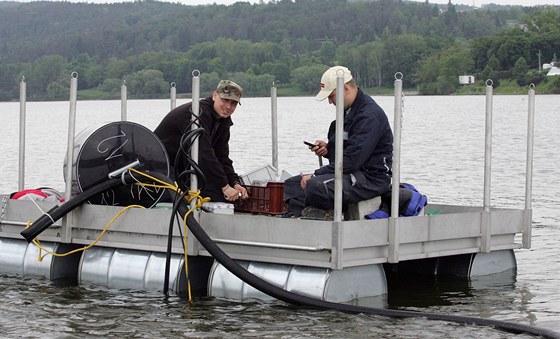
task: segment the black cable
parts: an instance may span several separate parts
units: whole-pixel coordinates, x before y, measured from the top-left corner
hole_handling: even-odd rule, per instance
[[[190,184],[190,174],[195,174],[197,177],[199,189],[202,190],[206,187],[206,177],[197,164],[190,156],[191,149],[195,139],[204,133],[204,129],[201,127],[190,130],[182,135],[179,144],[179,149],[174,160],[174,172],[175,178],[180,189],[184,191],[188,191]],[[184,168],[180,169],[179,165],[184,164]]]
[[[174,164],[175,176],[178,186],[183,192],[180,196],[175,194],[175,198],[169,223],[167,247],[166,251],[165,274],[164,278],[163,293],[167,296],[169,289],[169,279],[173,231],[174,218],[177,214],[177,209],[180,201],[183,200],[188,192],[190,179],[190,175],[195,174],[197,177],[197,181],[201,190],[206,186],[206,178],[196,162],[190,157],[191,150],[194,140],[204,133],[204,129],[200,127],[195,129],[190,129],[194,121],[191,121],[187,128],[187,131],[181,137],[179,145],[179,149],[176,155]],[[186,160],[185,169],[180,172],[179,173],[177,164],[179,164],[180,159]],[[183,241],[181,226],[179,222],[179,233],[181,236],[181,241]],[[165,177],[161,179],[167,181]]]
[[[191,232],[212,256],[230,272],[246,283],[264,293],[277,299],[288,303],[326,309],[330,309],[348,313],[357,313],[372,314],[395,318],[425,318],[431,320],[436,320],[452,322],[467,325],[471,324],[489,326],[509,332],[518,334],[525,333],[540,336],[547,338],[560,339],[560,333],[550,330],[527,325],[513,323],[497,320],[472,317],[400,310],[392,310],[336,303],[312,298],[294,293],[273,285],[248,271],[228,256],[208,235],[194,217],[190,214],[187,220],[187,224]],[[187,204],[181,204],[180,211],[183,216],[188,210]]]
[[[123,185],[122,178],[118,178],[107,180],[88,189],[82,193],[77,195],[66,202],[59,206],[55,206],[32,223],[31,226],[19,233],[30,243],[32,240],[62,217],[79,206],[92,197],[96,195],[110,190],[119,186]],[[130,175],[127,175],[122,177],[126,178],[127,184],[134,182]]]
[[[173,238],[174,212],[169,220],[168,237],[166,255],[165,269],[164,274],[164,278],[163,291],[164,295],[168,296],[170,267],[171,255],[172,242]],[[175,200],[174,206],[177,202]]]
[[[182,231],[180,225],[178,209],[179,207],[180,201],[184,200],[185,197],[188,192],[185,191],[184,193],[180,195],[176,194],[175,197],[171,215],[169,222],[168,237],[167,247],[166,251],[165,274],[164,278],[163,293],[168,296],[169,286],[169,281],[170,267],[172,247],[173,233],[173,226],[177,220],[177,223],[180,237],[184,249],[184,243]],[[188,275],[188,272],[185,273]]]
[[[290,292],[276,286],[249,272],[226,254],[207,234],[191,213],[187,218],[187,226],[193,234],[213,257],[230,272],[246,283],[264,293],[277,299],[288,303],[321,309],[330,309],[347,313],[359,313],[379,315],[394,318],[425,318],[431,320],[447,321],[467,325],[480,325],[489,326],[512,333],[520,334],[525,333],[553,339],[560,339],[560,333],[550,330],[533,326],[513,323],[504,321],[464,316],[449,315],[432,313],[400,310],[392,310],[337,303],[316,299]],[[92,196],[121,185],[130,184],[119,179],[111,179],[82,193],[60,206],[56,206],[48,212],[48,216],[43,215],[28,228],[21,233],[29,242],[60,218],[87,200]],[[191,208],[183,198],[177,201],[177,209],[181,215],[186,215]],[[171,179],[156,173],[151,173],[151,175],[171,184]]]

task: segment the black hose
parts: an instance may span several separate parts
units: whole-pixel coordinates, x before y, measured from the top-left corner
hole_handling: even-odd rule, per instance
[[[165,271],[163,287],[163,292],[167,297],[169,289],[169,280],[171,260],[171,256],[173,236],[173,227],[175,223],[174,217],[179,215],[177,211],[180,205],[180,201],[184,200],[185,197],[188,192],[184,192],[184,193],[180,195],[176,195],[174,201],[172,209],[172,213],[169,221],[168,236],[167,248],[166,252]],[[184,241],[182,236],[181,227],[180,228],[181,223],[177,222],[178,227],[182,242]],[[166,181],[166,179],[159,175],[159,179]]]
[[[195,129],[191,129],[192,120],[186,132],[182,135],[179,145],[179,149],[174,160],[174,173],[177,184],[184,193],[179,196],[175,195],[173,207],[169,223],[167,248],[166,255],[163,292],[167,296],[169,288],[169,279],[173,233],[174,217],[177,213],[177,209],[180,203],[188,192],[191,175],[196,175],[200,190],[203,190],[206,185],[206,178],[196,162],[190,156],[191,150],[194,140],[204,133],[204,129],[200,127]],[[185,168],[179,173],[178,165],[181,159],[186,161]],[[155,175],[161,180],[169,183],[168,178],[160,175]],[[179,231],[181,234],[180,226]]]
[[[512,333],[520,334],[525,333],[540,336],[545,338],[560,339],[560,333],[550,330],[527,325],[512,323],[504,321],[472,317],[400,310],[392,310],[337,303],[316,299],[290,292],[276,286],[249,272],[226,254],[208,235],[190,213],[187,219],[187,226],[193,234],[213,257],[229,271],[244,282],[264,293],[277,299],[288,303],[322,309],[329,309],[349,313],[358,313],[379,315],[394,318],[425,318],[431,320],[447,321],[467,325],[471,324],[489,326]],[[47,215],[43,215],[28,228],[20,233],[28,242],[32,241],[35,237],[59,219],[86,201],[92,196],[127,183],[120,179],[113,179],[91,188],[71,199],[62,205],[53,207]],[[177,207],[180,214],[185,215],[190,207],[185,200],[181,199]],[[155,173],[150,174],[172,184],[171,179]]]
[[[50,210],[35,221],[32,225],[21,232],[20,233],[29,243],[45,230],[65,215],[76,208],[95,195],[102,193],[124,184],[123,183],[121,178],[116,178],[108,180],[96,185],[76,196],[59,206],[55,206]],[[130,176],[125,176],[129,182],[126,183],[131,183],[132,181]]]
[[[430,320],[436,320],[452,322],[468,325],[469,324],[491,326],[509,332],[518,334],[525,333],[549,338],[560,339],[560,333],[550,330],[527,325],[512,323],[504,321],[464,316],[438,314],[434,313],[399,310],[392,310],[337,303],[321,300],[293,293],[276,286],[251,273],[241,266],[227,255],[208,235],[194,217],[190,214],[187,220],[187,225],[192,233],[211,255],[230,272],[246,283],[264,293],[275,298],[288,303],[307,306],[324,309],[330,309],[348,313],[357,313],[372,314],[395,318],[426,318]],[[183,216],[188,210],[188,206],[183,203],[179,209],[180,212]]]
[[[163,293],[163,294],[167,296],[168,295],[169,285],[170,264],[171,258],[171,251],[172,247],[174,219],[173,216],[169,219],[168,237],[165,266],[164,274]]]
[[[204,128],[198,127],[199,128],[189,130],[182,135],[179,145],[179,149],[175,157],[174,162],[175,179],[180,189],[186,192],[190,187],[190,174],[197,174],[198,188],[202,191],[206,186],[206,178],[196,162],[190,157],[191,149],[196,138],[197,138],[204,133]],[[183,164],[185,168],[179,168],[179,164]]]

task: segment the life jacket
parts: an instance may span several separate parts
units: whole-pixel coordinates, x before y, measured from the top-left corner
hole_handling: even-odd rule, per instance
[[[426,196],[419,192],[413,185],[405,183],[401,183],[399,189],[399,216],[403,217],[412,216],[418,216],[422,210],[426,205],[428,200]],[[391,211],[392,190],[390,190],[381,196],[381,203],[379,209],[369,214],[365,215],[365,219],[376,219],[389,218]]]
[[[22,200],[49,201],[48,202],[64,202],[63,194],[56,190],[52,188],[44,187],[33,189],[27,189],[17,192],[12,193],[10,196],[11,199]]]

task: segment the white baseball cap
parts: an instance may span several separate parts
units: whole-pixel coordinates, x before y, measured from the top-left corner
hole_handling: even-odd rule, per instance
[[[337,77],[343,76],[345,85],[349,81],[353,79],[352,75],[349,69],[343,66],[334,66],[325,71],[321,78],[321,89],[316,96],[316,100],[320,101],[324,100],[336,89],[337,81]]]

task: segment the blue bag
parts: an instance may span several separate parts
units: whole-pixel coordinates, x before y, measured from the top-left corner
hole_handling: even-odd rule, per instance
[[[426,196],[419,192],[413,185],[405,183],[401,183],[399,189],[399,216],[403,217],[410,216],[417,216],[426,205],[428,200]],[[381,203],[379,209],[369,214],[365,215],[365,219],[377,219],[388,218],[390,215],[392,190],[390,190],[381,196]]]

